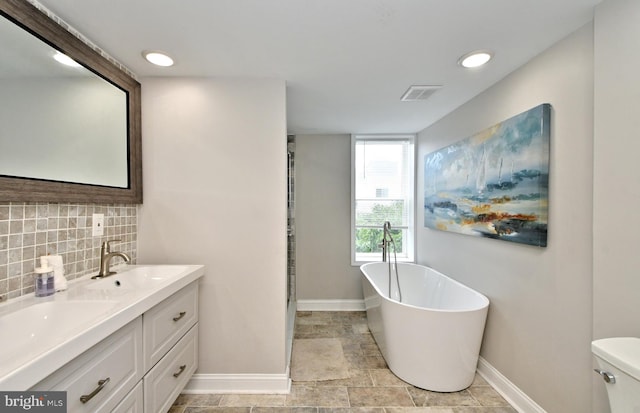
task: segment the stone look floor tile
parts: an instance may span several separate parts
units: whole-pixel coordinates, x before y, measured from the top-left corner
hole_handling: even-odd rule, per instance
[[[484,378],[483,378],[478,374],[476,374],[473,381],[471,386],[489,386],[489,385]]]
[[[411,408],[385,408],[386,413],[455,413],[451,408],[433,407],[415,407]]]
[[[509,406],[508,402],[496,391],[492,387],[488,386],[473,386],[469,388],[469,392],[475,399],[479,401],[480,405],[485,406]]]
[[[334,322],[344,322],[355,323],[357,322],[366,324],[367,321],[365,312],[357,311],[345,311],[341,312],[323,312],[328,314],[329,318]],[[324,313],[322,312],[313,312],[316,313]]]
[[[311,336],[314,332],[315,325],[311,324],[300,324],[295,326],[294,333],[294,338],[312,338],[307,336]]]
[[[355,334],[366,334],[369,332],[368,327],[366,324],[356,324],[351,326],[351,331]]]
[[[502,407],[459,407],[453,408],[453,413],[519,413],[515,409],[509,406],[504,406]]]
[[[351,334],[351,327],[347,325],[337,324],[339,325],[333,325],[322,325],[314,326],[314,333],[319,335],[323,338],[336,338],[346,336]]]
[[[373,387],[373,382],[368,370],[350,370],[349,373],[350,377],[345,379],[332,380],[320,381],[315,382],[315,385],[320,387],[327,386],[359,387]]]
[[[295,324],[296,328],[302,325],[326,325],[331,323],[331,316],[324,312],[297,312]]]
[[[223,395],[215,394],[180,394],[174,403],[174,406],[208,406],[206,407],[218,406],[221,399]]]
[[[377,345],[374,343],[370,344],[360,344],[361,351],[362,351],[364,355],[375,356],[382,356],[382,354],[379,349]]]
[[[434,392],[413,387],[410,387],[408,390],[416,406],[435,407],[448,407],[471,406],[480,406],[481,404],[470,394],[468,390],[464,390],[459,392],[445,393]]]
[[[285,405],[290,406],[309,407],[313,406],[318,407],[350,407],[349,403],[349,399],[346,387],[335,387],[327,386],[323,387],[304,385],[296,385],[292,385],[290,394],[286,398]]]
[[[382,356],[374,356],[351,354],[344,354],[345,358],[349,364],[351,369],[361,368],[368,369],[382,369],[387,368],[386,362]]]
[[[356,334],[343,337],[339,337],[340,341],[342,342],[343,346],[350,345],[358,345],[362,347],[366,345],[377,346],[371,334]]]
[[[460,392],[448,393],[433,392],[417,388],[396,377],[388,368],[373,337],[368,330],[365,312],[297,312],[294,333],[294,338],[338,338],[349,366],[349,378],[337,380],[293,382],[290,395],[266,394],[253,395],[243,394],[179,395],[169,413],[517,413],[484,379],[477,375],[471,387]]]
[[[370,369],[369,372],[372,378],[373,384],[375,386],[383,386],[390,387],[397,386],[406,387],[409,385],[396,376],[388,369]]]
[[[228,395],[223,395],[219,403],[219,406],[224,407],[254,407],[252,406],[276,407],[285,405],[286,395],[282,394],[230,394]]]
[[[251,413],[251,407],[245,407],[241,408],[237,407],[208,407],[196,406],[192,407],[188,406],[184,408],[184,413]]]
[[[350,387],[348,389],[351,406],[356,407],[390,407],[415,406],[406,388],[402,387],[372,387],[368,388],[358,387]]]

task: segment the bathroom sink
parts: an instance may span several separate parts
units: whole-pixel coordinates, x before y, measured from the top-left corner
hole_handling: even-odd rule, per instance
[[[117,304],[115,301],[48,301],[24,307],[20,309],[0,316],[0,341],[2,345],[1,364],[5,367],[12,363],[33,358],[55,343],[60,343],[70,338],[75,334],[80,333]]]
[[[32,294],[0,303],[0,390],[24,390],[30,388],[94,346],[185,287],[199,280],[204,274],[204,267],[200,265],[121,265],[111,268],[119,272],[104,279],[89,279],[90,275],[69,281],[68,289],[48,297],[40,298]]]
[[[120,290],[124,291],[131,290],[137,290],[153,288],[170,281],[184,272],[188,268],[184,266],[159,265],[161,266],[137,266],[125,267],[126,269],[104,278],[92,281],[86,284],[85,288],[92,290],[111,290],[115,291]]]

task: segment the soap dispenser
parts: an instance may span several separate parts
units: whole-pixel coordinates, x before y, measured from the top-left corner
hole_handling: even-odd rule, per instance
[[[49,296],[55,293],[54,278],[54,273],[53,268],[48,266],[47,256],[43,256],[39,258],[41,262],[41,267],[35,269],[35,297],[42,297]]]

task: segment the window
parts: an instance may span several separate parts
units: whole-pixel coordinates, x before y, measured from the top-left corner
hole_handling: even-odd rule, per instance
[[[351,197],[352,204],[351,223],[351,234],[352,264],[356,265],[370,261],[379,261],[383,258],[381,245],[383,233],[382,227],[385,221],[390,221],[398,261],[413,261],[414,257],[414,135],[352,135],[352,184]],[[391,249],[392,258],[394,253],[392,244]]]

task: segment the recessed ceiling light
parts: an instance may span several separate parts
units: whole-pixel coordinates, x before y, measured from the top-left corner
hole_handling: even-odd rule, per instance
[[[53,56],[56,61],[67,66],[74,67],[80,67],[81,65],[66,55],[60,52],[55,52],[57,53]]]
[[[466,68],[473,68],[481,66],[487,63],[491,59],[493,54],[489,51],[483,50],[477,50],[464,55],[458,60],[458,64]]]
[[[145,59],[154,65],[166,67],[174,65],[174,60],[169,56],[165,53],[160,51],[145,51],[141,53]]]

